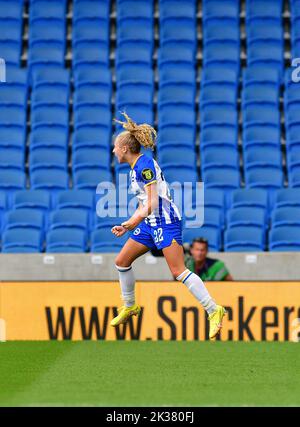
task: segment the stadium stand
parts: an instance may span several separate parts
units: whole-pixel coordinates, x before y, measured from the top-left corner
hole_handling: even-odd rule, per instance
[[[234,0],[139,0],[11,0],[0,0],[0,56],[5,59],[7,67],[7,83],[0,83],[0,204],[1,248],[3,252],[54,252],[117,251],[126,239],[116,241],[109,231],[114,219],[96,217],[97,185],[105,180],[123,186],[119,173],[126,173],[130,168],[116,164],[111,155],[113,135],[122,129],[111,121],[123,109],[139,123],[147,122],[157,127],[159,136],[156,151],[144,154],[157,157],[168,182],[205,181],[204,225],[184,230],[184,242],[198,236],[208,237],[210,249],[230,251],[299,250],[300,122],[298,115],[300,103],[300,87],[293,77],[295,71],[290,60],[300,55],[300,1]]]

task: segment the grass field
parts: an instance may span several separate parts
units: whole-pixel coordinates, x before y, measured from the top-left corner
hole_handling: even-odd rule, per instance
[[[103,342],[87,341],[85,342],[9,342],[0,344],[0,406],[7,406],[249,406],[300,406],[300,346],[294,343],[172,342]]]

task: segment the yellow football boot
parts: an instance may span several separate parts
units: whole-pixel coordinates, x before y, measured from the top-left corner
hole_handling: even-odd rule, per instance
[[[222,320],[226,313],[226,311],[224,307],[217,305],[217,309],[212,313],[208,316],[210,328],[209,331],[209,339],[213,341],[220,331],[222,327]]]
[[[118,309],[118,314],[119,315],[112,319],[110,325],[115,327],[121,324],[126,323],[131,316],[135,315],[135,316],[140,314],[141,310],[140,306],[139,306],[135,304],[136,305],[134,305],[130,307],[123,306]]]

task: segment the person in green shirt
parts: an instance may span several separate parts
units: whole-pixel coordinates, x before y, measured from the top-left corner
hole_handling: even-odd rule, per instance
[[[202,237],[194,239],[190,247],[190,254],[186,254],[185,263],[186,267],[191,271],[195,273],[204,281],[232,281],[233,279],[226,267],[224,263],[220,260],[207,257],[208,251],[208,241]]]

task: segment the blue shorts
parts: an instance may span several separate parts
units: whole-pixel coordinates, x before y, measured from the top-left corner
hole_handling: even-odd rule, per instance
[[[162,249],[171,245],[174,239],[179,245],[182,245],[182,221],[181,220],[168,224],[164,224],[156,226],[152,226],[148,225],[145,221],[141,222],[130,234],[130,238],[144,245],[150,249]]]

